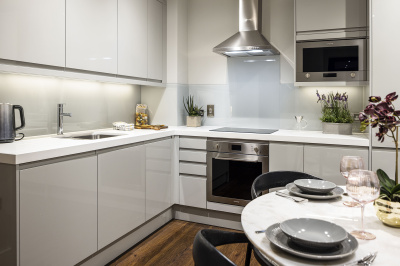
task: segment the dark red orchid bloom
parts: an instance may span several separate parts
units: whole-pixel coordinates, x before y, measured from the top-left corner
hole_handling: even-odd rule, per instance
[[[381,101],[381,97],[379,96],[370,96],[369,98],[369,102],[376,103]]]
[[[367,115],[373,115],[375,112],[375,104],[370,103],[364,110],[364,113]]]
[[[392,102],[393,101],[397,99],[398,97],[398,95],[396,95],[396,92],[391,92],[393,93],[390,93],[386,96],[385,101],[386,99],[386,103],[391,104]]]

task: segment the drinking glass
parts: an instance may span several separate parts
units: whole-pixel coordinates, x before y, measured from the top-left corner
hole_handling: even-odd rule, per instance
[[[362,157],[358,156],[343,156],[340,163],[340,171],[343,176],[347,179],[351,170],[360,169],[365,169],[365,165],[363,160]],[[351,207],[357,207],[360,205],[359,204],[353,201],[345,201],[342,203],[346,206]]]
[[[361,230],[352,231],[350,234],[359,239],[367,240],[371,240],[376,238],[374,234],[364,231],[364,206],[368,203],[373,201],[379,197],[380,189],[379,179],[375,173],[371,171],[367,170],[362,170],[358,169],[351,171],[347,179],[346,186],[346,190],[350,197],[357,201],[361,206]]]

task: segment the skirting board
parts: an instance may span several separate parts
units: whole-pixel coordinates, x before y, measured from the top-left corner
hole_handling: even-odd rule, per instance
[[[173,212],[171,207],[161,214],[153,218],[130,233],[115,241],[114,242],[78,264],[76,265],[88,266],[92,266],[105,265],[116,258],[136,244],[148,236],[168,222],[173,219]]]
[[[233,229],[239,230],[243,230],[241,223],[241,215],[239,214],[230,213],[217,211],[198,208],[184,206],[178,205],[174,205],[173,207],[175,219],[199,223],[216,226]]]

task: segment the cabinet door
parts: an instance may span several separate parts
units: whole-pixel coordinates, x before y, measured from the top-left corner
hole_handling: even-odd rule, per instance
[[[65,67],[65,0],[0,0],[0,58],[5,59],[40,64]]]
[[[303,172],[303,144],[281,143],[270,143],[269,148],[269,171],[294,171]]]
[[[206,185],[207,181],[206,177],[200,177],[180,175],[180,204],[182,205],[195,207],[200,208],[206,208],[207,203],[206,202]]]
[[[376,172],[378,169],[382,169],[390,178],[394,180],[395,178],[395,168],[396,154],[395,149],[379,149],[373,148],[372,153],[372,171]]]
[[[172,140],[170,139],[148,144],[146,146],[146,221],[168,208],[172,205],[171,201],[172,177]]]
[[[144,78],[147,78],[148,58],[147,59],[148,47],[147,43],[148,35],[147,30],[148,26],[147,17],[148,9],[146,0],[118,0],[118,74],[128,76]]]
[[[102,153],[98,155],[98,245],[100,249],[132,230],[141,224],[145,222],[145,145],[138,146]]]
[[[367,170],[368,168],[368,148],[358,147],[329,146],[310,145],[304,145],[304,172],[329,181],[333,182],[338,185],[345,185],[346,181],[344,177],[340,174],[340,162],[342,157],[346,155],[353,156],[361,156],[364,160]]]
[[[116,74],[117,72],[117,0],[66,0],[66,67],[83,70]]]
[[[20,171],[20,265],[61,265],[74,265],[88,256],[97,251],[97,160],[95,156],[77,159],[41,166]]]
[[[148,0],[148,79],[162,80],[163,74],[163,4],[156,0]]]
[[[306,31],[325,30],[340,29],[362,27],[367,27],[367,0],[333,0],[335,1],[327,0],[296,0],[296,31]]]

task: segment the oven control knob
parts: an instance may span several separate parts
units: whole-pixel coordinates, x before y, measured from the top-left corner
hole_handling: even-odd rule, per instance
[[[350,73],[351,78],[355,78],[356,77],[356,73],[352,72],[353,73]]]
[[[258,147],[254,147],[254,150],[257,155],[259,151],[259,148]]]
[[[219,144],[216,144],[216,149],[219,149]]]
[[[305,76],[307,79],[310,78],[311,75],[308,73],[306,73]]]

